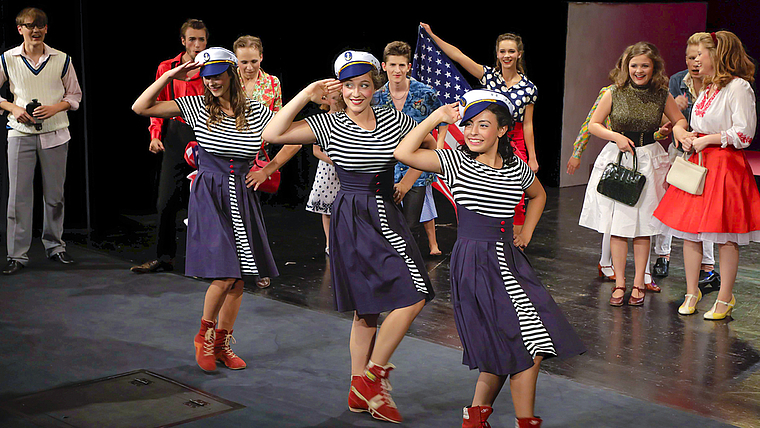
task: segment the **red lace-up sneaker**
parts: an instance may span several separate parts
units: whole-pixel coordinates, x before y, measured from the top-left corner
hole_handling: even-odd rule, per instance
[[[361,381],[362,376],[354,375],[351,380],[351,386],[349,391],[348,402],[349,410],[353,412],[359,413],[364,412],[368,412],[369,410],[366,402],[358,397],[354,391],[354,388],[357,383]]]
[[[202,319],[201,322],[201,327],[194,339],[195,353],[196,361],[200,368],[207,372],[216,371],[216,359],[214,355],[215,331],[213,321],[209,321]]]
[[[216,329],[215,331],[214,354],[216,361],[223,363],[228,368],[232,370],[246,369],[246,363],[231,350],[230,343],[234,344],[235,340],[231,333],[234,331],[229,331],[222,329]]]
[[[490,424],[486,421],[493,411],[492,407],[486,406],[475,406],[473,407],[465,407],[463,410],[463,421],[462,428],[491,428]]]
[[[396,367],[391,364],[381,366],[377,365],[370,361],[363,376],[353,384],[351,389],[358,399],[366,403],[368,410],[373,417],[377,419],[395,423],[399,423],[403,420],[390,394],[392,389],[388,379],[389,372]]]
[[[543,420],[537,417],[532,418],[516,418],[515,428],[540,428]]]

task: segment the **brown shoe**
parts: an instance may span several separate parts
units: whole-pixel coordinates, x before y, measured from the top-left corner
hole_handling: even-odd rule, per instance
[[[630,297],[629,298],[628,305],[631,306],[641,306],[644,304],[646,293],[646,287],[638,287],[634,284],[634,290],[638,290],[641,294],[641,296],[637,298],[634,297],[632,292]]]
[[[165,262],[158,260],[152,260],[136,266],[131,267],[131,271],[135,273],[145,273],[166,272],[173,271],[173,264],[170,262]]]

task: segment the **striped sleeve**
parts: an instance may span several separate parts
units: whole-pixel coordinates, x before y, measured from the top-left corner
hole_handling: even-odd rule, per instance
[[[535,179],[535,174],[530,168],[527,163],[520,159],[515,156],[517,160],[520,179],[522,189],[524,190],[530,187],[533,183]]]
[[[438,156],[441,169],[439,176],[445,180],[449,186],[453,185],[456,179],[461,163],[461,154],[458,150],[446,149],[439,149],[434,151]]]
[[[260,102],[255,100],[249,99],[248,101],[251,109],[255,114],[256,117],[260,119],[258,122],[262,129],[269,123],[274,116],[275,113]]]
[[[332,115],[324,113],[313,115],[305,118],[306,123],[309,125],[316,138],[316,143],[323,151],[327,152],[327,151],[331,137],[331,130],[334,121]]]
[[[202,96],[188,96],[186,97],[179,97],[174,100],[180,109],[181,115],[189,125],[193,128],[197,125],[199,118],[199,109],[203,108],[201,100]]]

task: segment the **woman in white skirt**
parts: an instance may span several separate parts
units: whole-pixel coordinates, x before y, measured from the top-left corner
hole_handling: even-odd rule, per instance
[[[667,153],[654,137],[654,133],[660,128],[663,112],[674,125],[674,133],[686,132],[687,123],[668,91],[668,78],[664,72],[664,63],[656,47],[648,42],[640,42],[628,47],[623,54],[623,61],[611,72],[615,85],[603,95],[589,123],[589,130],[593,135],[610,141],[597,157],[588,185],[579,224],[586,227],[611,235],[612,262],[615,273],[615,284],[609,303],[614,306],[622,306],[626,289],[625,280],[625,267],[628,250],[628,239],[633,239],[635,270],[633,289],[627,304],[635,306],[643,305],[645,296],[645,271],[649,254],[651,236],[658,233],[650,224],[655,210],[666,191],[665,178],[670,165]],[[623,165],[629,168],[633,166],[634,149],[639,172],[647,178],[638,202],[634,206],[630,206],[598,193],[597,186],[606,166],[617,161],[619,153],[623,152]],[[608,117],[611,130],[603,125]]]

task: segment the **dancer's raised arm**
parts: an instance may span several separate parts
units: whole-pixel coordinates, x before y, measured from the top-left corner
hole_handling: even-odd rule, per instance
[[[420,25],[428,34],[442,51],[451,59],[460,65],[469,73],[479,80],[483,77],[483,66],[470,58],[466,55],[458,48],[443,40],[433,33],[429,25],[421,22]]]
[[[201,67],[201,64],[193,61],[189,61],[179,66],[169,70],[160,77],[143,92],[133,104],[132,109],[134,112],[142,116],[168,118],[179,116],[181,112],[175,101],[157,101],[157,97],[164,87],[174,79],[186,80],[188,72]]]
[[[294,122],[296,116],[310,101],[319,104],[328,104],[329,95],[341,90],[341,82],[335,79],[325,79],[314,82],[302,90],[275,115],[263,132],[262,138],[269,143],[276,144],[310,144],[315,142],[316,136],[307,123],[303,120]]]
[[[405,136],[394,151],[394,155],[397,160],[413,168],[424,171],[440,173],[441,171],[440,162],[438,157],[432,149],[421,146],[430,135],[430,132],[443,122],[451,124],[455,123],[460,117],[458,107],[458,103],[454,103],[441,106],[416,127]]]

